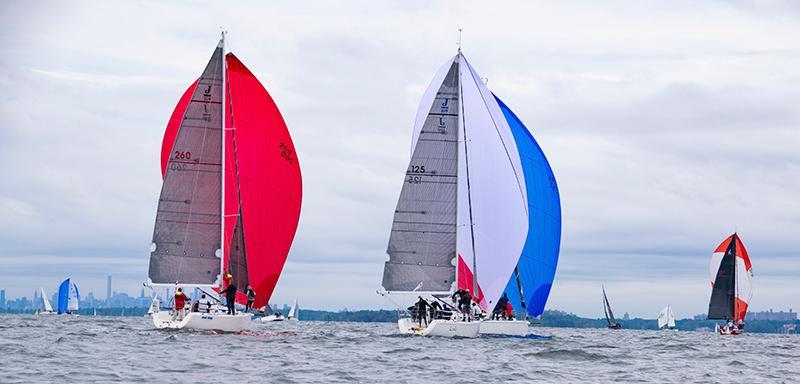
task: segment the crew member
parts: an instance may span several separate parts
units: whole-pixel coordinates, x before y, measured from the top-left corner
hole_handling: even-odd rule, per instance
[[[431,319],[441,319],[442,317],[442,313],[441,315],[442,310],[442,306],[440,305],[438,301],[434,301],[430,306],[431,310]]]
[[[428,302],[424,300],[420,295],[419,299],[416,305],[418,322],[420,327],[422,327],[423,319],[426,327],[428,324],[427,313],[427,309],[429,306]]]
[[[505,304],[505,319],[508,320],[513,320],[513,307],[509,300],[506,300]]]
[[[225,294],[227,310],[227,314],[231,315],[235,315],[235,300],[237,288],[233,280],[233,276],[229,273],[225,275],[225,279],[228,283],[228,287],[221,291],[220,290],[220,295]]]
[[[255,291],[252,289],[251,285],[248,284],[245,293],[247,297],[246,312],[250,312],[252,310],[252,306],[254,302],[256,295]]]
[[[175,310],[179,319],[183,319],[183,314],[186,303],[190,301],[187,295],[186,296],[180,287],[175,291],[174,300]]]

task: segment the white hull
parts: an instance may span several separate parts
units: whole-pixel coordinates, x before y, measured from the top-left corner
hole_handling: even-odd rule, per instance
[[[284,321],[287,319],[286,318],[282,316],[270,315],[269,316],[265,316],[258,319],[262,322],[277,322]]]
[[[419,328],[412,318],[402,318],[398,320],[398,324],[401,334],[429,336],[450,337],[477,338],[480,330],[480,321],[467,322],[454,320],[447,320],[437,319],[432,321],[426,328]]]
[[[247,313],[239,313],[235,315],[230,315],[223,313],[186,312],[181,320],[174,311],[159,311],[152,314],[152,319],[155,327],[159,329],[186,329],[209,330],[228,332],[236,332],[248,329],[251,321],[251,314]]]
[[[528,334],[529,322],[522,320],[485,320],[480,323],[480,334],[485,335],[495,335],[518,336],[524,337]]]

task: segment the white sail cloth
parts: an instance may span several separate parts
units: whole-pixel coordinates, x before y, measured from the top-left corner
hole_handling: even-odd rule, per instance
[[[457,249],[465,264],[477,278],[478,285],[483,294],[482,306],[486,309],[491,309],[500,297],[519,258],[526,240],[528,229],[527,197],[520,159],[511,131],[496,101],[477,73],[462,55],[460,69],[462,100],[462,137],[463,145],[459,146],[458,234]],[[474,265],[478,271],[472,271]]]

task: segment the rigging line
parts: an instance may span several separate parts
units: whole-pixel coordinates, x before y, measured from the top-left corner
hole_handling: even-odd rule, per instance
[[[460,61],[459,59],[458,76],[458,83],[460,107],[461,114],[462,128],[464,139],[464,153],[466,176],[467,191],[470,223],[471,244],[472,248],[473,280],[473,297],[476,299],[479,293],[478,289],[477,256],[475,248],[474,223],[472,206],[471,201],[471,196],[469,172],[468,139],[466,133],[466,125],[463,98],[463,88],[460,73]],[[463,58],[464,57],[459,54],[459,58]]]
[[[498,125],[492,112],[487,102],[480,91],[480,86],[478,83],[480,79],[476,80],[471,67],[464,57],[464,60],[470,73],[470,75],[477,88],[485,107],[488,111],[496,132],[502,144],[508,160],[514,173],[516,182],[518,186],[518,189],[523,200],[527,202],[527,199],[524,191],[519,181],[519,175],[510,156],[507,146],[501,134],[500,134]],[[529,215],[527,204],[525,204],[525,209],[526,215]],[[492,94],[493,98],[494,94]]]

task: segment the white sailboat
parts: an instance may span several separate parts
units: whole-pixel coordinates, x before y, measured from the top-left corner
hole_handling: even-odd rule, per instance
[[[528,230],[528,216],[524,178],[513,136],[496,100],[460,51],[438,71],[422,98],[414,127],[410,161],[394,214],[380,294],[387,296],[397,294],[425,297],[451,308],[427,323],[404,317],[397,322],[402,334],[455,337],[478,337],[481,322],[472,316],[448,315],[456,310],[445,301],[457,290],[466,290],[484,312],[492,309],[504,290],[524,246]],[[527,331],[527,322],[518,321],[518,325]]]
[[[274,311],[268,304],[264,309],[266,315],[260,318],[259,317],[259,321],[264,323],[271,322],[278,322],[285,321],[286,317],[279,311]]]
[[[290,309],[287,315],[287,320],[290,321],[299,321],[299,309],[297,299],[295,299],[294,303]]]
[[[39,314],[43,315],[47,315],[56,314],[43,288],[40,288],[41,295],[42,301],[42,307],[38,313]]]
[[[675,317],[673,312],[670,305],[661,310],[658,316],[658,325],[659,329],[675,329],[676,327]]]
[[[179,101],[167,126],[162,147],[162,185],[151,248],[148,286],[152,288],[200,288],[206,296],[219,302],[216,291],[235,285],[235,301],[240,304],[246,303],[245,289],[250,285],[256,293],[255,306],[266,305],[283,267],[296,230],[300,210],[302,185],[298,160],[289,133],[277,107],[263,86],[235,55],[225,52],[225,36],[224,32],[203,73],[187,90]],[[183,310],[162,310],[157,296],[151,306],[151,316],[156,328],[184,328],[217,330],[233,332],[249,328],[252,314],[239,311],[232,315],[219,306],[208,306],[199,312],[190,312],[191,302]]]

